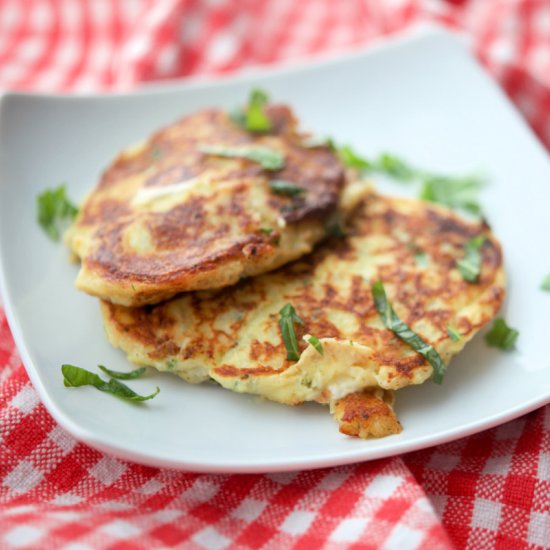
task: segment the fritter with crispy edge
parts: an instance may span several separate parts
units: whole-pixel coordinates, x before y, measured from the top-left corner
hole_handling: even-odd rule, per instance
[[[499,309],[505,294],[501,246],[485,224],[466,221],[444,207],[415,200],[374,196],[367,200],[351,220],[347,237],[325,243],[311,254],[275,272],[242,282],[222,291],[192,293],[154,307],[130,309],[104,302],[101,309],[110,342],[124,351],[131,362],[171,372],[194,384],[211,378],[229,390],[260,395],[272,400],[293,405],[308,401],[329,404],[344,433],[366,437],[399,432],[400,426],[392,411],[389,391],[426,381],[433,373],[431,364],[385,326],[373,302],[371,283],[381,280],[396,314],[419,336],[438,351],[446,365]],[[289,361],[279,325],[279,312],[287,303],[292,305],[303,322],[294,325],[299,344],[299,361]],[[466,244],[476,235],[486,236],[480,250],[480,275],[476,283],[465,281],[456,265],[464,256]],[[322,351],[307,342],[310,334],[318,338]]]
[[[346,180],[345,171],[336,154],[326,145],[308,146],[306,135],[298,131],[296,118],[287,106],[273,105],[265,108],[272,125],[270,132],[252,133],[240,128],[223,109],[211,109],[192,114],[156,133],[144,144],[122,152],[104,174],[99,183],[85,201],[73,225],[66,234],[66,243],[82,264],[75,284],[79,289],[112,302],[129,306],[157,303],[184,291],[220,288],[234,284],[244,277],[257,275],[274,269],[311,251],[314,245],[326,236],[327,228],[338,215],[339,199]],[[251,147],[267,149],[282,158],[282,167],[278,169],[265,168],[259,161],[213,153],[208,147],[230,148],[240,154]]]

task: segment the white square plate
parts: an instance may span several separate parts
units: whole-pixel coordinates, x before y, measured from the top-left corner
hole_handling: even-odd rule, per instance
[[[9,322],[31,380],[54,418],[78,439],[120,457],[152,465],[214,472],[262,472],[321,467],[388,456],[459,438],[512,419],[550,401],[550,356],[548,344],[550,294],[540,291],[540,281],[550,269],[547,241],[550,230],[550,165],[548,157],[509,102],[454,37],[434,28],[395,39],[360,53],[304,66],[257,71],[216,82],[194,81],[127,95],[81,97],[6,95],[0,102],[0,282]],[[305,126],[373,156],[382,151],[392,151],[419,166],[447,173],[461,173],[481,169],[491,179],[481,195],[488,218],[504,246],[509,281],[508,322],[521,331],[516,352],[506,353],[486,347],[482,337],[477,337],[453,363],[442,387],[431,383],[398,391],[396,409],[404,427],[403,434],[368,442],[340,435],[326,408],[313,404],[292,408],[225,391],[211,385],[191,386],[171,375],[152,373],[130,385],[139,392],[150,392],[157,384],[161,389],[159,396],[143,405],[131,405],[90,388],[68,389],[63,386],[60,365],[69,362],[94,371],[99,363],[121,371],[129,367],[121,352],[111,348],[104,336],[97,301],[73,288],[77,267],[69,263],[64,246],[50,242],[36,223],[36,196],[45,189],[67,181],[70,197],[81,199],[116,152],[183,114],[207,105],[234,106],[244,99],[253,85],[267,89],[275,100],[293,104]]]

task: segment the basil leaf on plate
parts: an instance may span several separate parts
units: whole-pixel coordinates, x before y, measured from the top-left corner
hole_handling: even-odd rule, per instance
[[[477,216],[481,215],[482,210],[478,200],[478,193],[483,184],[483,180],[476,176],[455,177],[431,175],[428,174],[423,177],[423,187],[420,194],[421,199],[431,202],[438,203],[453,209],[463,209]]]
[[[37,197],[38,222],[52,240],[59,241],[63,227],[77,215],[78,209],[68,198],[66,192],[66,185],[63,184],[55,189],[46,190]]]
[[[492,328],[485,336],[486,343],[490,346],[506,351],[512,350],[514,347],[519,335],[518,331],[508,326],[506,322],[503,318],[497,318],[494,322]]]
[[[356,169],[362,172],[372,170],[373,166],[372,162],[365,158],[359,155],[350,145],[345,145],[337,148],[337,152],[338,156],[343,164],[348,167]]]
[[[64,379],[64,385],[67,387],[93,386],[100,391],[111,394],[124,399],[132,401],[139,402],[151,399],[159,393],[160,389],[157,387],[155,392],[146,396],[139,395],[124,384],[113,378],[106,382],[96,374],[76,366],[68,364],[64,364],[61,368]]]
[[[101,370],[109,376],[116,379],[125,380],[129,380],[136,379],[142,376],[146,371],[145,367],[142,367],[129,372],[125,372],[115,371],[109,369],[101,365],[97,365]]]
[[[382,153],[378,158],[374,166],[375,166],[376,171],[387,174],[389,176],[402,181],[409,181],[418,176],[418,172],[413,168],[409,166],[406,162],[394,155],[389,153]]]

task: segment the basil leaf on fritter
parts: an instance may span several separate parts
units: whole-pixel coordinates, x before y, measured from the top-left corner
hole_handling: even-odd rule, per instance
[[[399,318],[393,309],[387,298],[383,283],[379,280],[372,285],[371,290],[376,308],[385,326],[393,332],[398,337],[423,356],[430,364],[433,368],[433,380],[440,385],[446,372],[447,367],[434,347],[427,343]]]
[[[295,361],[299,360],[300,354],[294,324],[296,323],[303,324],[303,320],[298,316],[294,307],[288,302],[279,312],[280,316],[279,320],[279,324],[283,340],[287,353],[287,359]]]

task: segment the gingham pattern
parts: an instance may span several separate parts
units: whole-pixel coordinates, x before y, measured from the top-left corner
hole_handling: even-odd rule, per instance
[[[22,367],[4,317],[0,309],[0,548],[60,548],[75,550],[102,548],[323,548],[472,548],[550,548],[550,406],[493,430],[446,445],[396,458],[341,468],[280,475],[199,475],[149,468],[117,460],[77,442],[56,424],[41,404]],[[302,58],[320,52],[350,49],[419,21],[434,20],[465,32],[476,55],[503,85],[544,142],[550,147],[550,3],[546,0],[385,0],[267,0],[0,0],[0,88],[48,91],[82,91],[132,88],[144,81],[196,74],[229,72],[244,66]]]

